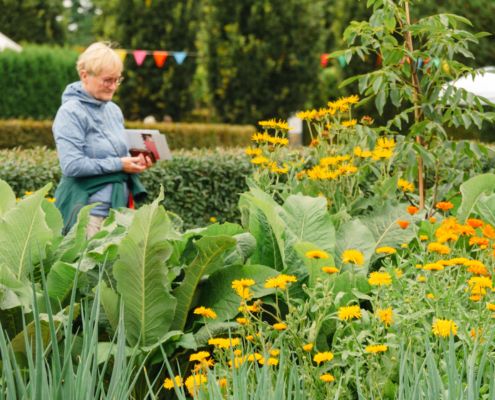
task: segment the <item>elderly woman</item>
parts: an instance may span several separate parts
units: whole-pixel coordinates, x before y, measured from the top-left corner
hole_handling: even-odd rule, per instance
[[[53,131],[63,176],[55,193],[56,203],[62,214],[64,221],[64,235],[75,222],[80,209],[88,204],[99,203],[91,209],[87,233],[89,238],[99,231],[103,220],[109,213],[110,208],[133,206],[133,201],[147,194],[136,175],[151,166],[151,160],[140,157],[130,157],[125,138],[123,114],[119,107],[111,101],[115,92],[122,81],[123,64],[118,54],[105,43],[98,42],[91,45],[78,57],[77,65],[80,81],[68,85],[62,96],[62,104],[57,113],[53,125]]]

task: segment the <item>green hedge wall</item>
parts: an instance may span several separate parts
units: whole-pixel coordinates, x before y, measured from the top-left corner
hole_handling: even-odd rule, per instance
[[[157,129],[166,135],[169,146],[172,150],[179,149],[229,147],[249,146],[251,136],[255,131],[254,126],[246,125],[208,124],[170,123],[145,124],[138,122],[126,122],[127,128]],[[52,121],[18,120],[0,120],[0,148],[12,148],[20,146],[26,148],[30,148],[38,146],[55,147],[52,131]]]
[[[148,201],[151,201],[158,196],[160,185],[164,185],[165,197],[163,203],[166,209],[179,215],[184,221],[185,228],[205,225],[213,217],[220,221],[236,221],[239,217],[237,205],[240,193],[247,191],[245,177],[251,173],[251,165],[241,149],[216,149],[174,152],[173,160],[160,162],[140,176],[149,193]],[[56,151],[39,147],[32,149],[0,150],[0,178],[9,183],[18,196],[24,195],[25,191],[35,191],[49,182],[53,182],[52,195],[61,176]]]
[[[47,119],[53,118],[60,104],[62,93],[68,82],[77,81],[78,77],[75,65],[78,53],[68,49],[40,46],[26,46],[21,53],[10,51],[0,52],[0,118],[6,119],[11,118],[24,118]]]

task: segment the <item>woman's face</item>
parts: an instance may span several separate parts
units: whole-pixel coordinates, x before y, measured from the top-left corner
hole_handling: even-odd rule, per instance
[[[96,75],[90,73],[84,70],[81,71],[81,80],[86,91],[97,100],[104,101],[108,101],[112,100],[114,94],[120,84],[122,79],[120,70],[114,70],[108,69],[102,71],[100,74]]]

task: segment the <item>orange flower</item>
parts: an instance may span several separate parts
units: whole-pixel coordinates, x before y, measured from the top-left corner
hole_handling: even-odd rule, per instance
[[[487,224],[486,224],[482,231],[484,236],[485,236],[490,239],[494,239],[495,237],[495,230],[491,225]]]
[[[438,202],[435,206],[436,208],[441,210],[443,211],[447,211],[453,208],[454,206],[451,202],[447,201],[445,202]]]
[[[469,219],[467,220],[467,224],[473,228],[477,228],[482,226],[484,222],[479,219],[476,219],[472,218],[474,219]]]
[[[400,228],[405,229],[409,226],[409,221],[403,220],[398,220],[397,223],[400,227]]]
[[[419,210],[419,208],[415,206],[411,206],[413,205],[407,207],[407,212],[411,215],[412,215],[416,214]]]

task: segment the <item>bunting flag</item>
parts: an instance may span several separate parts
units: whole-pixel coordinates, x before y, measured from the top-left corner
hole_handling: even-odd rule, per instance
[[[162,68],[167,58],[168,54],[168,52],[164,51],[153,51],[153,56],[155,61],[155,65],[159,68]]]
[[[329,54],[327,53],[325,53],[320,56],[320,63],[323,68],[325,68],[328,64]]]
[[[187,55],[187,53],[182,51],[180,52],[174,52],[173,54],[175,59],[177,63],[177,64],[181,65],[184,61]]]
[[[342,68],[346,67],[347,63],[345,57],[342,55],[337,58],[337,59],[339,63]]]
[[[133,55],[137,65],[140,66],[142,65],[147,55],[147,51],[143,50],[134,50],[133,53]]]
[[[123,62],[124,62],[127,54],[126,50],[122,49],[115,49],[115,51],[119,56],[122,61]]]

